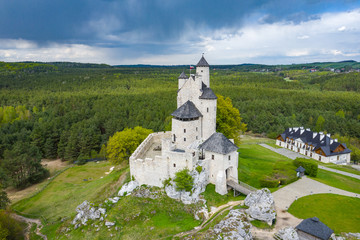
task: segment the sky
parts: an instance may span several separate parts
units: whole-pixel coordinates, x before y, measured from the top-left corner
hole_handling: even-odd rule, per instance
[[[353,60],[360,61],[360,0],[187,0],[9,0],[0,0],[0,61],[41,61],[45,62],[58,61],[65,61],[91,63],[104,63],[112,65],[129,64],[176,65],[189,64],[196,64],[203,52],[210,65],[223,64],[240,64],[244,63],[277,64],[306,63],[320,61],[334,61]]]

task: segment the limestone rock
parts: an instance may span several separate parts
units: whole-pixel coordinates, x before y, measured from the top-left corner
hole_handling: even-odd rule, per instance
[[[131,181],[123,185],[119,192],[118,191],[118,196],[122,197],[123,196],[124,196],[126,192],[126,195],[130,195],[133,190],[140,185],[139,184],[135,179],[135,181]]]
[[[171,182],[171,185],[166,185],[165,190],[166,194],[171,198],[175,199],[180,200],[185,204],[190,204],[198,202],[200,199],[200,194],[205,191],[207,183],[206,173],[207,172],[203,171],[199,174],[196,170],[194,170],[189,173],[194,178],[194,182],[192,190],[192,194],[190,194],[190,192],[181,191],[177,191],[176,188],[176,184],[173,182]]]
[[[209,218],[209,214],[206,204],[203,206],[202,207],[202,208],[196,212],[194,218],[197,220],[203,219],[204,220]]]
[[[213,231],[218,235],[219,239],[230,240],[234,239],[238,240],[248,240],[253,239],[250,230],[251,226],[246,220],[246,215],[239,210],[240,209],[234,209],[236,210],[231,210],[227,216],[220,222],[216,225],[214,226]]]
[[[72,223],[77,229],[82,223],[82,225],[86,225],[86,224],[89,219],[93,220],[98,219],[102,216],[100,215],[103,214],[107,211],[105,209],[99,210],[92,206],[88,201],[85,201],[76,208],[77,214],[73,220]],[[81,223],[76,223],[79,222]]]
[[[251,216],[249,217],[259,220],[264,221],[271,225],[276,216],[275,206],[273,197],[270,191],[266,188],[264,188],[248,195],[245,200],[245,205],[249,207],[250,208],[245,211]]]
[[[113,222],[107,222],[106,220],[105,225],[105,226],[110,227],[115,225],[115,223]]]
[[[161,194],[160,192],[155,190],[156,191],[151,191],[148,187],[144,187],[142,186],[138,188],[131,194],[136,197],[146,198],[157,199]]]
[[[287,228],[280,229],[276,234],[277,237],[283,240],[299,240],[299,237],[296,231],[293,227],[285,227]]]

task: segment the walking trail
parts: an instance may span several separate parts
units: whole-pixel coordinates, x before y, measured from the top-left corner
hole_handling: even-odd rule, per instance
[[[23,216],[13,213],[11,216],[15,219],[19,221],[24,222],[28,224],[27,228],[25,230],[25,240],[29,240],[30,238],[30,231],[32,224],[36,224],[36,229],[35,233],[42,238],[42,239],[47,240],[47,236],[41,233],[40,230],[41,230],[43,226],[40,220],[38,219],[33,219],[27,218]]]

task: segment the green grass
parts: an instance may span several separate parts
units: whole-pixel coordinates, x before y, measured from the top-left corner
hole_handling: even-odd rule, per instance
[[[296,217],[304,219],[313,217],[315,216],[319,218],[321,222],[322,222],[332,229],[333,229],[335,233],[348,232],[359,232],[360,220],[360,199],[351,197],[347,197],[338,195],[330,194],[317,194],[303,197],[294,202],[290,207],[288,211],[289,212]]]
[[[239,180],[248,184],[256,188],[261,188],[260,179],[265,176],[272,176],[277,175],[277,177],[292,178],[296,177],[296,167],[293,165],[292,160],[265,148],[259,145],[253,144],[241,144],[239,147],[239,165],[238,172]],[[276,190],[278,188],[269,189],[272,191]]]
[[[343,165],[327,164],[320,164],[326,167],[342,171],[358,175],[360,175],[360,171],[355,169],[350,166]]]
[[[242,144],[255,144],[262,143],[271,144],[275,144],[275,140],[268,138],[264,137],[256,136],[253,134],[245,134],[247,135],[243,135],[240,140]]]
[[[335,173],[319,169],[318,168],[318,173],[316,178],[311,178],[313,179],[328,185],[334,187],[348,191],[360,194],[360,180],[350,177]]]
[[[75,166],[62,173],[58,176],[42,191],[29,199],[24,199],[16,203],[12,207],[13,209],[31,217],[38,218],[42,217],[52,222],[60,219],[64,217],[70,217],[76,214],[75,209],[80,203],[86,200],[94,202],[101,202],[108,196],[118,189],[116,183],[120,175],[126,170],[118,168],[107,176],[104,172],[108,172],[111,166],[109,162],[103,162],[97,163],[93,162],[82,166]],[[83,180],[87,178],[87,182]]]
[[[274,223],[272,226],[269,226],[266,222],[258,220],[254,220],[250,222],[252,223],[251,224],[255,227],[261,229],[272,229],[276,226],[275,225]]]
[[[117,231],[114,226],[109,230],[105,227],[101,227],[97,233],[89,221],[88,225],[69,232],[68,237],[62,236],[57,237],[60,239],[172,239],[172,236],[180,232],[191,230],[202,222],[194,219],[194,213],[199,206],[194,204],[186,205],[180,202],[170,198],[163,192],[157,199],[143,198],[133,196],[129,196],[122,198],[108,211],[106,221],[116,222]],[[100,224],[100,222],[95,222],[95,224]]]
[[[33,240],[42,240],[42,237],[36,234],[36,232],[37,224],[33,224],[35,223],[31,224],[30,233],[30,239]]]
[[[226,195],[221,195],[215,192],[215,185],[211,184],[208,184],[206,188],[205,192],[202,193],[207,202],[207,205],[208,207],[213,206],[217,207],[221,205],[225,204],[230,201],[237,201],[245,199],[246,196],[245,195],[241,195],[234,197],[234,195],[233,190],[229,191],[228,192]]]
[[[271,143],[265,143],[268,145],[274,148],[278,149],[279,148],[283,148],[279,146],[274,143],[270,142]]]

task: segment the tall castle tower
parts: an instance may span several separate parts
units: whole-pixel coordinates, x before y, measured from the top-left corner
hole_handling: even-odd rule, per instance
[[[210,85],[209,70],[209,65],[203,55],[202,57],[196,66],[196,75],[191,75],[188,79],[184,72],[179,76],[179,87],[177,101],[178,109],[173,112],[172,129],[172,140],[176,145],[177,148],[184,149],[195,141],[204,141],[209,138],[212,134],[216,132],[216,117],[217,97],[209,86]]]

